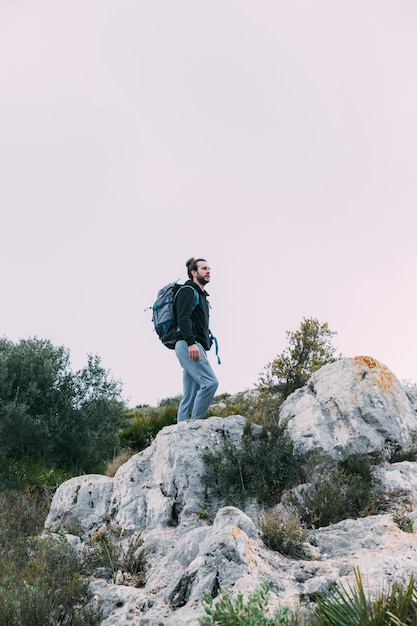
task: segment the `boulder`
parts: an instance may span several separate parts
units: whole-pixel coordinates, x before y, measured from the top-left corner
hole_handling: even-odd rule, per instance
[[[280,411],[281,419],[287,423],[288,431],[294,441],[297,452],[303,455],[318,453],[332,458],[337,461],[342,461],[354,454],[375,454],[390,460],[396,453],[409,451],[414,447],[417,421],[415,411],[399,380],[387,367],[369,356],[342,359],[323,367],[313,374],[306,385],[289,396],[283,404]]]

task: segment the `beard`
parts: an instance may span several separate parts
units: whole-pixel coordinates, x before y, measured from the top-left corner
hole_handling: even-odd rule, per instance
[[[208,285],[209,280],[204,277],[197,275],[197,280],[200,285],[205,286],[207,283]]]

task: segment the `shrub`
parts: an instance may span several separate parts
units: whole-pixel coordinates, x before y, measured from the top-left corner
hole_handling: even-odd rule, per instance
[[[320,323],[316,318],[303,318],[299,329],[294,332],[287,331],[289,346],[270,363],[266,365],[260,376],[259,389],[264,392],[271,393],[279,393],[283,402],[292,392],[306,384],[310,376],[324,365],[338,360],[334,357],[335,349],[331,340],[336,333],[331,331],[327,323]]]
[[[402,515],[394,515],[393,517],[393,521],[397,524],[398,528],[404,532],[409,533],[413,533],[414,522],[413,521],[409,516],[405,514],[400,514]]]
[[[33,338],[15,344],[5,339],[0,339],[0,455],[14,459],[31,458],[45,465],[79,473],[97,471],[103,461],[112,457],[119,444],[118,431],[123,412],[120,383],[111,379],[109,373],[101,365],[99,357],[90,355],[86,366],[74,373],[69,368],[69,352],[65,347],[54,347],[50,341]]]
[[[304,494],[302,506],[298,501],[292,503],[297,507],[301,520],[309,527],[315,528],[328,526],[344,519],[361,517],[370,514],[375,508],[373,502],[373,481],[370,460],[363,455],[354,455],[344,462],[316,477],[315,481]]]
[[[50,624],[66,623],[75,626],[92,626],[99,623],[101,617],[79,608],[86,602],[87,582],[80,576],[80,564],[73,549],[62,536],[45,538],[33,536],[41,531],[48,507],[49,501],[39,489],[30,488],[23,493],[13,492],[0,492],[0,505],[2,512],[0,522],[0,623],[10,626],[44,626]]]
[[[88,550],[88,554],[84,561],[84,569],[86,573],[98,575],[99,571],[103,570],[104,576],[116,584],[116,574],[120,569],[125,577],[127,575],[130,583],[134,583],[137,588],[141,586],[145,583],[146,565],[146,552],[141,548],[143,541],[140,534],[133,535],[122,542],[122,531],[116,531],[107,528],[103,528],[96,532],[90,541],[86,543]]]
[[[112,461],[108,463],[105,473],[106,476],[110,477],[114,477],[118,469],[131,458],[132,454],[131,449],[124,449],[121,453],[114,457]]]
[[[259,526],[263,534],[264,543],[271,549],[289,557],[300,558],[305,556],[303,545],[307,532],[304,526],[295,515],[290,515],[283,517],[279,511],[273,509],[260,517]]]
[[[260,503],[271,504],[277,503],[282,493],[293,481],[296,473],[297,463],[293,455],[293,444],[286,431],[285,426],[278,424],[271,425],[268,430],[263,427],[260,436],[254,436],[252,426],[248,422],[242,438],[242,443],[239,448],[229,440],[225,440],[222,450],[206,452],[203,456],[206,468],[202,479],[208,490],[215,497],[221,497],[227,504],[242,505],[249,497],[256,497]]]
[[[355,586],[335,586],[329,595],[319,597],[315,614],[315,623],[321,626],[356,626],[360,624],[364,626],[417,626],[417,591],[413,576],[412,575],[406,588],[399,584],[394,583],[385,590],[380,592],[373,601],[365,592],[359,570],[355,569]]]
[[[246,417],[250,422],[258,424],[266,424],[272,421],[276,420],[279,410],[280,397],[273,393],[267,393],[257,390],[242,392],[232,395],[227,393],[215,397],[211,406],[207,414],[208,417],[212,416],[227,417],[233,415],[241,415]]]
[[[222,588],[220,598],[215,603],[209,591],[204,592],[204,608],[206,615],[199,618],[199,626],[275,626],[281,624],[285,625],[296,624],[294,617],[290,613],[288,607],[284,607],[277,611],[273,617],[269,616],[268,600],[269,590],[269,583],[266,579],[259,588],[250,593],[246,602],[244,600],[242,594],[238,594],[236,598],[233,598],[231,592],[226,589]]]
[[[121,444],[136,453],[144,449],[150,445],[158,432],[164,427],[176,423],[178,404],[174,404],[162,405],[163,408],[151,409],[145,412],[137,409],[130,413],[130,422],[120,430],[119,435]]]
[[[30,486],[35,486],[39,487],[46,492],[52,493],[54,489],[70,477],[64,470],[58,470],[54,468],[48,468],[38,461],[30,458],[23,458],[17,459],[4,457],[0,457],[0,492],[8,489],[21,491]]]

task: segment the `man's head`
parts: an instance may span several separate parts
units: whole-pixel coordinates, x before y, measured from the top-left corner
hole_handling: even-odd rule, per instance
[[[190,258],[186,263],[187,270],[189,278],[198,284],[203,290],[205,286],[210,280],[210,268],[206,260],[201,258],[196,259]]]

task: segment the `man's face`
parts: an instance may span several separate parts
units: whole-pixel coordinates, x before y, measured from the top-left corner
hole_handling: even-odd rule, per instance
[[[201,286],[208,284],[210,280],[210,267],[206,261],[198,261],[197,266],[197,270],[192,273],[194,277]]]

